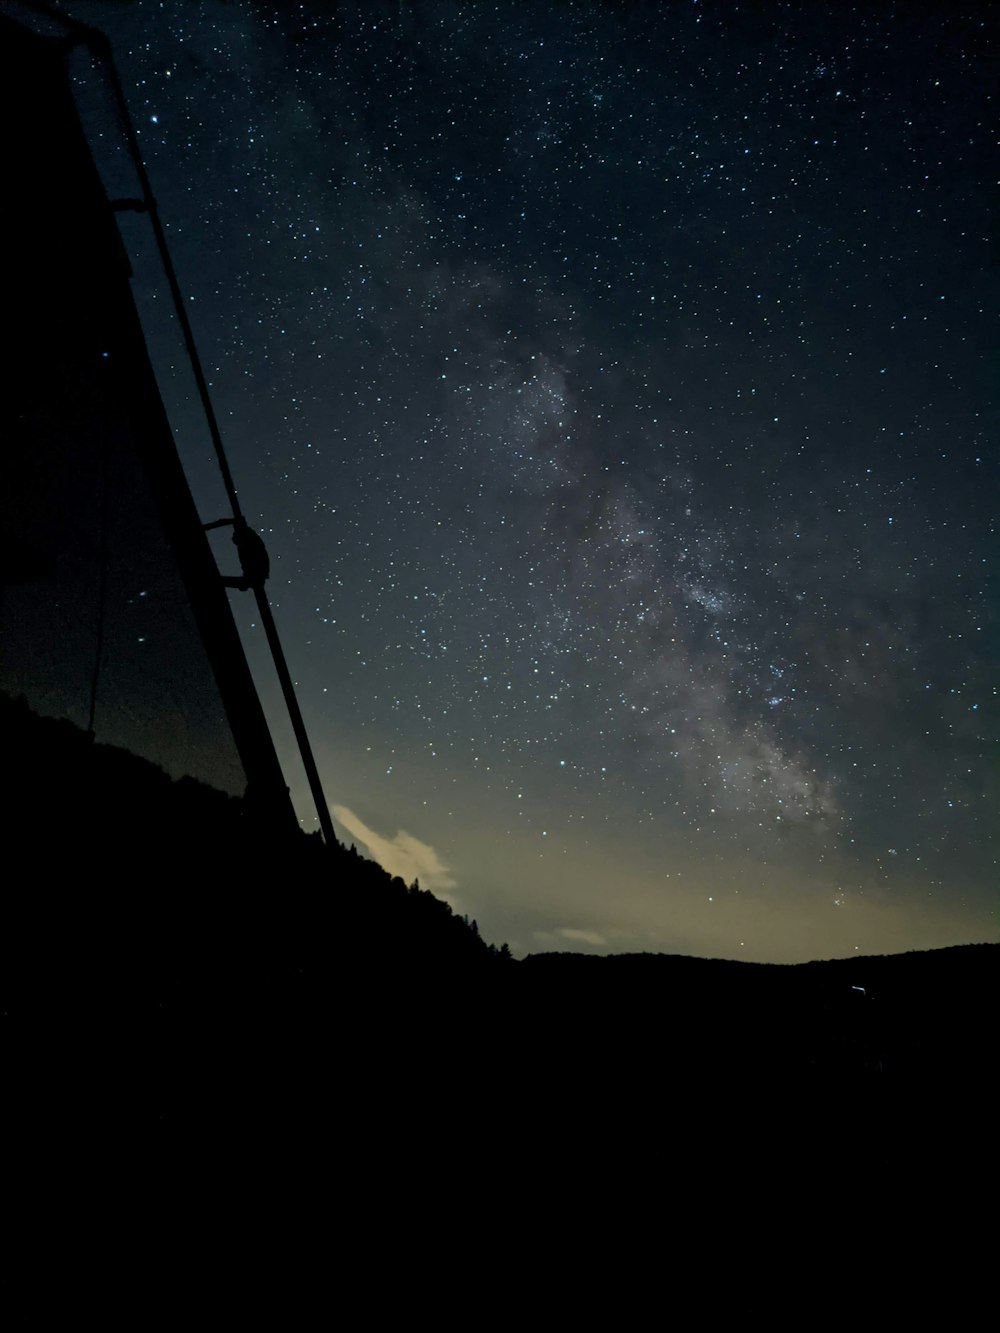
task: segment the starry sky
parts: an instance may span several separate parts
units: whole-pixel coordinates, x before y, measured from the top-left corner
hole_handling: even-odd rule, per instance
[[[270,546],[272,601],[340,834],[410,881],[415,876],[517,952],[647,950],[784,962],[996,939],[997,603],[995,582],[997,229],[990,156],[996,40],[988,6],[975,4],[460,2],[251,4],[88,1],[66,8],[111,36],[248,518]],[[226,512],[192,386],[139,218],[122,217],[137,298],[183,459],[205,520]],[[305,825],[316,826],[248,597],[231,595]],[[97,80],[77,69],[79,100],[110,190],[135,193]]]

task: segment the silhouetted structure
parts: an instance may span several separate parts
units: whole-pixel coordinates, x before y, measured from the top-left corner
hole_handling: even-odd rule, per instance
[[[9,337],[2,369],[0,431],[3,441],[0,524],[4,533],[0,687],[25,696],[38,711],[74,719],[97,736],[161,763],[174,775],[190,774],[231,792],[252,791],[260,818],[291,825],[294,814],[226,597],[173,443],[130,291],[130,272],[113,214],[81,129],[64,64],[67,45],[2,18],[0,25],[0,100],[4,141],[0,249],[4,257],[4,315]]]

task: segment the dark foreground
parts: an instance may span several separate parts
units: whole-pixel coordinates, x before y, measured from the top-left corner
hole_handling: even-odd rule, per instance
[[[993,1102],[998,945],[782,967],[660,956],[540,955],[516,963],[485,942],[446,906],[343,848],[330,852],[311,837],[265,838],[238,800],[167,776],[127,753],[92,745],[69,724],[44,721],[4,699],[7,855],[2,934],[2,1016],[12,1157],[35,1175],[25,1209],[51,1196],[53,1174],[67,1200],[115,1200],[116,1234],[203,1236],[227,1250],[294,1233],[301,1261],[348,1214],[363,1228],[423,1226],[444,1198],[459,1232],[463,1209],[549,1206],[572,1191],[611,1188],[658,1205],[677,1191],[706,1199],[746,1181],[793,1181],[797,1174],[907,1170],[915,1121],[938,1124],[941,1140],[922,1138],[923,1166],[941,1150],[977,1157],[977,1129]]]

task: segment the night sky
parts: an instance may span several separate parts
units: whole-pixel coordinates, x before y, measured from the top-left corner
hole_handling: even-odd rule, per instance
[[[643,950],[785,962],[996,939],[997,603],[992,527],[997,497],[995,49],[987,6],[967,4],[503,3],[94,3],[66,7],[111,36],[248,517],[270,545],[272,599],[339,831],[391,870],[440,894],[513,949]],[[226,513],[192,387],[138,218],[123,218],[139,302],[182,454],[205,521]],[[306,827],[316,827],[247,595],[231,594]],[[80,98],[110,190],[135,194],[95,79],[79,70]]]

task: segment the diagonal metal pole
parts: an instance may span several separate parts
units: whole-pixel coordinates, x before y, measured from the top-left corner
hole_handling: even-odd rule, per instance
[[[105,66],[140,187],[144,209],[150,221],[213,445],[237,529],[245,523],[210,394],[184,301],[124,93],[108,42],[104,34],[88,28],[87,38]],[[254,587],[260,615],[310,788],[325,843],[332,848],[338,845],[322,785],[272,612],[262,583]]]
[[[262,584],[257,584],[254,589],[258,609],[268,642],[316,809],[324,841],[328,847],[335,848],[338,843],[308,736],[298,703],[297,698],[266,592]]]
[[[150,222],[222,478],[234,518],[204,525],[207,530],[231,521],[236,531],[247,527],[226,453],[212,400],[183,297],[126,98],[108,38],[102,31],[71,18],[44,0],[22,0],[26,7],[69,29],[68,36],[62,39],[67,50],[81,43],[87,46],[106,73],[142,198],[117,200],[112,206],[118,210],[129,209],[146,214]],[[261,618],[318,815],[324,841],[331,848],[339,845],[274,619],[261,581],[253,585]]]

